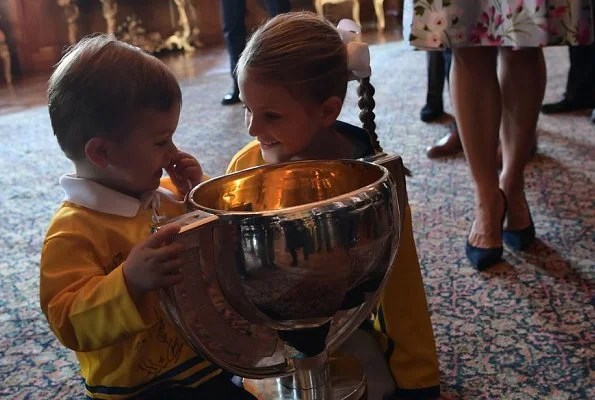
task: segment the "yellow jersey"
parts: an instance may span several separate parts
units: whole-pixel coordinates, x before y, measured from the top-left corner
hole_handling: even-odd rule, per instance
[[[53,331],[63,345],[75,351],[85,383],[85,393],[89,398],[121,399],[165,390],[169,387],[196,387],[220,373],[220,369],[189,348],[161,310],[156,293],[149,293],[144,304],[138,309],[129,295],[122,272],[124,263],[132,247],[149,236],[155,218],[171,218],[186,211],[182,201],[178,201],[180,195],[160,187],[146,205],[137,199],[115,191],[91,181],[66,175],[59,180],[67,196],[51,220],[42,248],[40,274],[40,297],[41,307]]]

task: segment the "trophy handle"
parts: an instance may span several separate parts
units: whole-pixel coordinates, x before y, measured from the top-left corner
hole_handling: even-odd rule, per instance
[[[395,182],[397,190],[397,195],[399,210],[399,215],[401,223],[399,235],[401,234],[403,229],[402,221],[404,221],[407,198],[406,183],[407,169],[405,168],[401,157],[397,155],[392,155],[381,152],[362,160],[365,161],[384,166],[389,171]]]
[[[363,321],[367,319],[374,308],[380,297],[381,290],[377,290],[375,293],[370,293],[367,297],[364,303],[353,309],[343,310],[339,311],[333,318],[331,328],[328,337],[328,349],[332,353],[339,349],[343,342],[348,339]],[[399,247],[400,249],[400,240],[403,228],[403,222],[405,219],[405,211],[407,202],[406,181],[407,170],[404,165],[400,156],[380,152],[373,155],[362,159],[364,161],[384,166],[390,173],[394,181],[396,186],[399,220],[399,229],[398,233]],[[385,286],[386,277],[380,287],[381,289]],[[389,271],[386,276],[387,278],[392,270],[392,264]],[[344,321],[355,321],[348,324]]]
[[[224,295],[218,277],[220,240],[226,231],[226,224],[221,224],[218,216],[198,210],[165,222],[153,228],[157,230],[172,224],[183,225],[174,241],[184,245],[182,273],[186,278],[180,284],[160,290],[159,294],[162,307],[171,322],[178,330],[188,345],[195,351],[226,370],[245,377],[260,378],[290,373],[295,369],[285,360],[283,344],[275,331],[261,324],[252,324],[230,304]],[[250,368],[242,368],[241,365],[250,365]]]

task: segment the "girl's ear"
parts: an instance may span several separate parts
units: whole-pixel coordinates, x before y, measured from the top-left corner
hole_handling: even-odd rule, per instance
[[[338,96],[333,96],[324,101],[320,108],[321,114],[321,121],[324,127],[329,127],[333,125],[337,119],[340,113],[342,108],[343,102]]]
[[[93,137],[86,143],[85,148],[85,154],[87,158],[91,163],[100,168],[106,168],[109,164],[109,147],[110,143],[105,139],[98,137]]]

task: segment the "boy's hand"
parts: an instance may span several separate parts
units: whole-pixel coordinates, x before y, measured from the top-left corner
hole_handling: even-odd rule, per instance
[[[202,168],[196,158],[185,152],[178,151],[172,160],[171,164],[167,167],[165,169],[174,184],[182,194],[186,195],[192,188],[200,183],[203,176]]]
[[[136,304],[144,294],[155,289],[171,286],[181,282],[183,278],[180,268],[183,264],[180,254],[184,250],[184,246],[178,243],[170,243],[181,228],[178,226],[170,226],[159,230],[144,241],[138,244],[132,249],[125,262],[123,268],[124,279],[131,296]]]

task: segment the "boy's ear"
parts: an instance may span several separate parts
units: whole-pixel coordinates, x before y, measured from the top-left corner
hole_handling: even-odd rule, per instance
[[[336,96],[332,96],[326,100],[321,106],[321,115],[322,123],[325,127],[329,127],[333,125],[337,119],[341,111],[342,106],[343,102],[340,98]]]
[[[105,139],[98,137],[93,137],[86,143],[85,148],[85,154],[88,160],[96,166],[100,168],[106,168],[109,164],[109,143]]]

